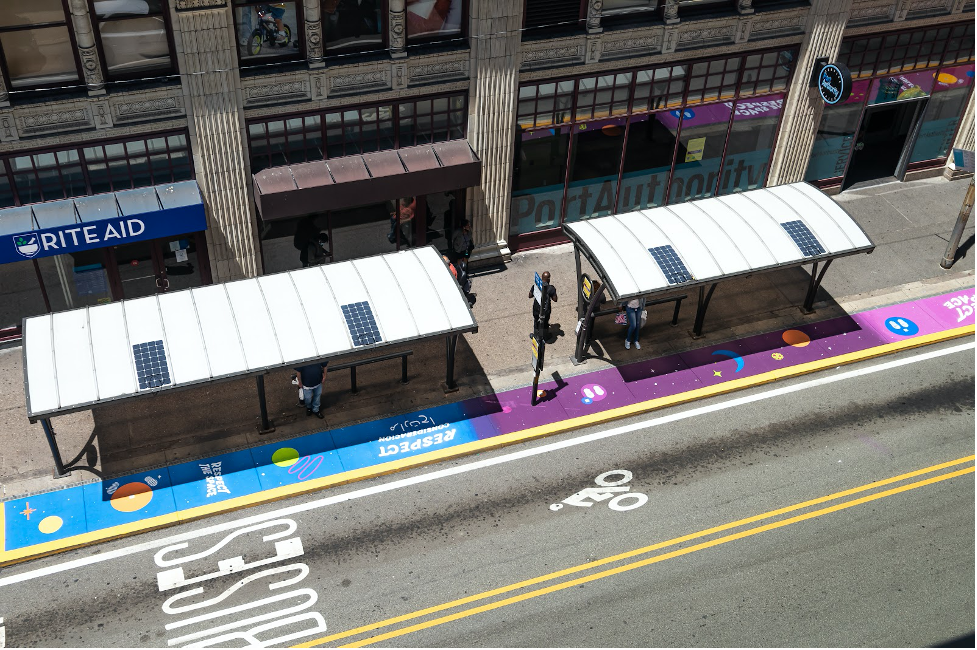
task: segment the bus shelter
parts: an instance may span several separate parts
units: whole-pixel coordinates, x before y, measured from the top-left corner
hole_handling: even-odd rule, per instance
[[[23,320],[23,360],[28,419],[41,422],[55,461],[57,475],[62,475],[80,459],[63,464],[49,418],[114,402],[255,375],[263,428],[270,429],[265,406],[263,375],[271,371],[442,336],[447,340],[446,386],[454,388],[454,358],[458,334],[478,331],[469,303],[437,250],[430,246],[354,260],[28,318]]]
[[[842,207],[808,183],[796,183],[565,224],[564,230],[574,244],[578,286],[582,286],[581,255],[590,262],[614,302],[640,297],[653,299],[698,288],[697,309],[692,333],[695,338],[701,335],[707,307],[720,281],[811,264],[811,271],[808,289],[802,309],[811,314],[816,293],[831,262],[839,257],[872,252],[875,246],[862,229]],[[598,299],[591,299],[589,312],[578,290],[578,317],[583,319],[573,361],[580,362],[584,350],[589,344],[589,326]]]

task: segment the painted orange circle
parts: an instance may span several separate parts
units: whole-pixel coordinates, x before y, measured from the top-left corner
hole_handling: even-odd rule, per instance
[[[152,489],[146,484],[139,482],[133,482],[124,485],[117,489],[111,497],[110,502],[111,506],[117,510],[123,512],[134,512],[149,504],[152,499]]]
[[[794,347],[806,347],[810,342],[810,337],[800,330],[790,329],[792,330],[787,330],[783,333],[782,337],[785,343]]]
[[[951,74],[945,73],[940,73],[937,77],[937,81],[940,83],[949,85],[957,82],[957,78]]]

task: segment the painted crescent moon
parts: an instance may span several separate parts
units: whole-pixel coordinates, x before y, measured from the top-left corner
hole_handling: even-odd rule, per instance
[[[736,353],[729,350],[717,350],[712,353],[712,355],[721,355],[726,356],[731,359],[735,360],[737,364],[736,373],[740,372],[744,366],[744,362],[742,357]]]

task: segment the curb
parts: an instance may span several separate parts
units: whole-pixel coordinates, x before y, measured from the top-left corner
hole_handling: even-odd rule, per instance
[[[975,333],[975,325],[969,325],[878,346],[864,350],[818,360],[672,395],[505,434],[419,455],[292,485],[283,486],[207,505],[19,549],[0,552],[0,567],[6,566],[140,533],[159,529],[321,490],[461,457],[658,410],[773,382],[872,359],[903,351],[964,337]],[[5,530],[4,510],[0,507],[0,531]]]

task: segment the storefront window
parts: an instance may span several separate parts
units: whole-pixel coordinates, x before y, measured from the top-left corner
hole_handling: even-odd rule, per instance
[[[680,203],[689,200],[709,197],[714,194],[726,139],[732,109],[730,104],[715,104],[694,108],[687,108],[681,111],[681,128],[675,166],[670,186],[669,203]],[[672,111],[668,116],[678,119],[674,114],[680,111]]]
[[[520,126],[527,128],[549,126],[553,124],[569,123],[571,119],[571,109],[575,82],[571,80],[567,80],[519,87],[518,122]]]
[[[727,141],[725,157],[719,181],[718,194],[720,195],[760,188],[764,186],[771,154],[776,135],[783,103],[783,95],[766,97],[760,100],[740,100],[736,105],[733,118],[733,122]]]
[[[919,162],[947,157],[952,145],[959,121],[968,100],[973,82],[974,65],[941,69],[937,75],[934,94],[929,100],[917,138],[909,162]]]
[[[248,129],[252,174],[269,167],[446,141],[465,137],[467,122],[467,94],[462,93],[450,96],[410,100],[394,105],[355,107],[309,116],[266,120],[248,123]],[[325,150],[322,141],[323,127],[326,140]]]
[[[326,51],[353,50],[362,51],[378,49],[383,46],[383,20],[386,15],[386,3],[381,0],[321,0],[321,19]]]
[[[234,0],[234,14],[239,54],[241,62],[256,62],[264,59],[285,58],[300,58],[301,54],[300,50],[301,18],[295,2],[255,2],[248,0]]]
[[[570,131],[569,127],[520,130],[516,146],[513,176],[513,191],[510,222],[512,233],[525,233],[558,227],[563,209],[563,201]]]
[[[729,99],[735,96],[741,61],[741,57],[714,60],[694,64],[692,67],[686,104],[690,105],[722,99]]]
[[[578,79],[577,104],[574,119],[578,121],[596,118],[627,114],[628,108],[632,73],[623,73]]]
[[[408,41],[425,40],[455,36],[460,35],[463,17],[464,0],[406,0],[406,17]]]
[[[675,66],[637,72],[636,78],[633,108],[635,112],[660,109],[681,106],[683,97],[687,66]]]
[[[619,168],[624,140],[626,117],[576,125],[574,129],[568,189],[567,188],[565,222],[571,222],[614,213]]]
[[[6,65],[7,80],[14,89],[77,81],[79,77],[74,46],[61,0],[5,0],[0,15],[0,44]]]
[[[17,204],[21,205],[187,180],[194,177],[185,133],[170,135],[47,152],[11,156],[0,160],[0,206]],[[12,178],[13,189],[8,181]]]
[[[663,205],[676,142],[678,122],[670,113],[657,113],[649,115],[639,115],[631,117],[625,154],[617,212],[622,213]]]
[[[786,90],[787,84],[796,56],[796,50],[786,50],[778,52],[770,52],[763,54],[750,55],[746,57],[739,92],[740,97],[750,96]]]
[[[882,77],[873,81],[868,95],[868,105],[880,104],[889,102],[923,98],[929,95],[932,91],[936,75],[934,71],[897,74]]]
[[[96,249],[37,259],[46,291],[53,311],[58,311],[113,302],[107,274],[104,264],[104,252],[100,249]]]
[[[163,0],[141,0],[137,2],[120,3],[116,0],[93,0],[92,11],[97,18],[94,22],[101,42],[105,68],[110,78],[170,70],[172,66],[166,19],[166,6]]]
[[[853,141],[858,128],[864,101],[869,88],[869,80],[854,82],[851,96],[843,105],[825,108],[820,122],[805,176],[806,182],[840,177],[844,175]]]

